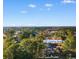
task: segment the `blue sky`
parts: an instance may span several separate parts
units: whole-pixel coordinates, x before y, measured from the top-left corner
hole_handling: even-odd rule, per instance
[[[4,26],[75,26],[76,24],[76,5],[75,0],[4,0],[4,14],[3,12],[4,16],[3,14],[4,19],[3,23],[4,21]]]

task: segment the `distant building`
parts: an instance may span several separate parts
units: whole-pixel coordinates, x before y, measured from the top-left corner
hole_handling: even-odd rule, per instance
[[[45,43],[53,43],[51,44],[58,43],[62,43],[63,42],[62,38],[58,37],[60,38],[56,38],[52,37],[54,38],[47,38],[44,40],[42,41]]]
[[[48,29],[48,31],[47,29],[48,33],[55,33],[59,31],[56,29]]]
[[[3,39],[6,39],[7,37],[7,36],[4,32],[3,34]]]
[[[15,35],[22,34],[24,33],[21,31],[17,31],[16,30]]]

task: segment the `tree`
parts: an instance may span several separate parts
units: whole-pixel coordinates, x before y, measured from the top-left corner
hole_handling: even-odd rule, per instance
[[[4,59],[32,59],[33,58],[31,53],[27,52],[29,51],[27,50],[21,46],[17,43],[13,43],[15,44],[11,44],[8,48],[4,50]]]
[[[66,38],[66,39],[62,45],[62,46],[65,52],[66,51],[71,51],[75,49],[76,49],[76,39],[74,35],[72,30],[67,30],[67,34],[68,34]]]
[[[6,59],[9,57],[9,59],[13,59],[12,58],[8,56],[12,55],[8,48],[9,48],[12,43],[11,40],[8,39],[4,39],[3,46],[3,58]]]
[[[38,55],[41,55],[42,49],[46,48],[45,47],[43,41],[40,39],[34,38],[31,38],[27,39],[23,39],[20,43],[20,45],[24,48],[30,53],[31,53],[34,59],[40,56]]]

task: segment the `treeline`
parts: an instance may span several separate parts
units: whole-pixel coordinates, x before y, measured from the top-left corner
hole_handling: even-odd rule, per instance
[[[46,34],[45,31],[48,31],[46,30],[50,28],[45,29],[47,28],[40,29],[42,28],[38,29],[40,28],[35,29],[37,28],[20,28],[19,30],[15,30],[12,28],[8,28],[8,30],[3,32],[5,33],[4,34],[7,36],[4,36],[3,52],[3,58],[6,59],[37,59],[39,57],[44,56],[44,49],[48,47],[42,42],[44,41],[47,36],[50,37],[62,37],[60,38],[64,39],[64,41],[61,45],[62,49],[61,55],[65,55],[65,56],[71,53],[73,55],[77,55],[75,54],[76,52],[76,33],[74,32],[76,32],[75,28],[76,30],[75,26],[74,28],[60,28],[56,31],[58,32],[52,33],[51,34],[51,35]],[[56,53],[58,53],[58,51],[56,48]]]

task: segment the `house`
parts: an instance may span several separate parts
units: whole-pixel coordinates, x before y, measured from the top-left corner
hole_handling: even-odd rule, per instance
[[[46,49],[46,53],[50,52],[49,53],[47,56],[49,55],[53,55],[54,54],[56,49],[58,49],[58,52],[59,54],[62,49],[62,48],[61,44],[65,41],[60,37],[56,38],[55,37],[49,38],[51,37],[46,37],[45,41],[44,39],[43,41],[47,47]]]

